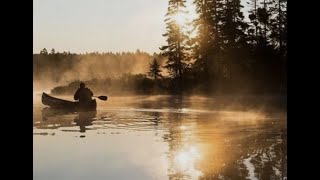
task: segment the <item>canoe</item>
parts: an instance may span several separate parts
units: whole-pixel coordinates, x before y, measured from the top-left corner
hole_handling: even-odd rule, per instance
[[[80,104],[79,102],[75,102],[61,99],[53,97],[45,93],[43,93],[42,96],[42,102],[43,104],[51,107],[51,108],[68,110],[75,111],[92,111],[96,110],[97,105],[95,99],[90,102],[91,103],[85,104]]]

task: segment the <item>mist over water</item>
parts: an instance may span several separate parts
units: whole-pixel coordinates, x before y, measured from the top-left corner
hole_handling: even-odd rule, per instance
[[[148,72],[149,64],[156,56],[161,65],[164,64],[164,58],[156,54],[152,55],[137,50],[137,52],[110,53],[96,54],[98,53],[78,54],[61,53],[42,55],[44,54],[33,54],[33,77],[34,91],[38,91],[51,89],[57,86],[67,85],[69,83],[76,80],[85,81],[96,79],[116,78],[124,74],[145,74]]]
[[[286,111],[269,107],[248,106],[249,102],[230,103],[227,97],[222,97],[226,101],[221,105],[219,98],[200,96],[141,96],[109,97],[108,101],[97,101],[98,105],[96,112],[80,113],[69,113],[51,110],[40,103],[40,96],[35,96],[33,112],[34,154],[34,179],[77,179],[150,179],[197,179],[218,177],[228,179],[286,179],[286,128],[287,122]],[[71,100],[73,96],[58,96],[61,98]]]

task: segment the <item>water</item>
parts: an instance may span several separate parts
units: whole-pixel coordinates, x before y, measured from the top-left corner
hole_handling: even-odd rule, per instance
[[[40,95],[34,95],[33,122],[33,173],[34,179],[56,180],[57,179],[76,180],[99,179],[135,179],[139,180],[160,179],[287,179],[287,146],[286,141],[287,127],[286,109],[269,105],[271,97],[254,97],[245,99],[229,96],[214,98],[200,97],[152,96],[109,97],[108,101],[98,101],[98,107],[96,112],[80,113],[69,113],[54,111],[46,108],[40,102]],[[255,101],[260,100],[259,106]],[[62,97],[66,99],[71,99],[71,97]]]

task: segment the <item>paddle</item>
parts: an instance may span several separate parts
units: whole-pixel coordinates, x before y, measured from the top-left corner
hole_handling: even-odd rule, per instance
[[[109,98],[106,96],[92,96],[95,97],[101,100],[105,101]]]

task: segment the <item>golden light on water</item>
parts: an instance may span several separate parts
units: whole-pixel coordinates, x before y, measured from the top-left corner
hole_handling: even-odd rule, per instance
[[[195,146],[191,146],[178,151],[177,151],[174,157],[174,162],[176,170],[176,171],[181,173],[190,175],[192,178],[193,179],[198,179],[202,174],[202,172],[197,169],[196,170],[196,165],[201,159],[201,155],[199,149]]]
[[[242,141],[246,136],[242,134],[233,137],[234,133],[240,131],[233,126],[235,123],[239,125],[244,125],[257,128],[262,119],[259,119],[264,117],[263,113],[247,111],[249,112],[235,111],[218,111],[220,112],[205,113],[200,115],[205,119],[214,118],[210,121],[200,121],[196,123],[192,123],[188,122],[188,119],[184,119],[184,123],[179,124],[178,128],[173,132],[177,133],[175,137],[176,137],[175,145],[172,145],[170,175],[179,179],[196,179],[208,177],[211,172],[223,172],[228,171],[224,168],[239,157],[233,153],[235,149],[241,149]],[[199,112],[190,108],[181,108],[179,112],[193,112],[196,114]]]
[[[186,130],[186,126],[183,125],[181,126],[180,127],[181,130]]]
[[[286,167],[279,167],[286,155],[286,151],[280,148],[285,145],[279,136],[280,130],[285,124],[269,118],[281,117],[279,115],[270,117],[259,110],[250,110],[244,111],[227,109],[223,110],[216,109],[210,110],[206,109],[211,100],[193,98],[182,101],[186,105],[179,108],[174,106],[167,109],[160,109],[155,104],[165,101],[171,105],[174,99],[170,96],[154,96],[142,98],[155,108],[145,109],[146,104],[140,102],[142,96],[128,97],[113,97],[109,104],[100,102],[100,108],[96,117],[90,126],[86,126],[87,130],[85,134],[79,131],[80,127],[75,122],[78,114],[66,115],[43,110],[40,99],[41,95],[35,92],[33,97],[38,97],[34,107],[34,137],[36,141],[34,151],[36,165],[35,170],[45,167],[46,172],[50,171],[52,162],[63,165],[66,159],[82,162],[74,166],[76,174],[69,174],[78,177],[82,169],[86,168],[87,164],[97,164],[98,171],[88,175],[86,179],[90,178],[95,179],[104,175],[108,177],[120,167],[128,170],[125,177],[121,171],[115,175],[121,179],[129,179],[133,177],[137,179],[250,179],[264,176],[280,178],[282,173],[286,173]],[[82,149],[86,150],[72,156],[61,153],[56,153],[56,149],[51,147],[60,147],[61,152],[67,148],[71,150],[76,149]],[[271,157],[273,165],[266,164],[256,158],[264,160],[266,155]],[[42,159],[51,151],[55,156],[48,159]],[[61,99],[72,99],[72,96],[66,96]],[[82,138],[75,142],[75,137]],[[44,172],[41,177],[48,177]],[[268,169],[275,167],[274,172]],[[136,177],[137,172],[142,176]],[[260,170],[262,164],[265,168]],[[111,160],[106,162],[112,156]]]
[[[197,148],[193,146],[187,149],[177,152],[176,156],[175,157],[175,161],[180,168],[180,169],[184,171],[185,170],[189,167],[190,164],[194,164],[196,160],[200,160],[200,154]]]

